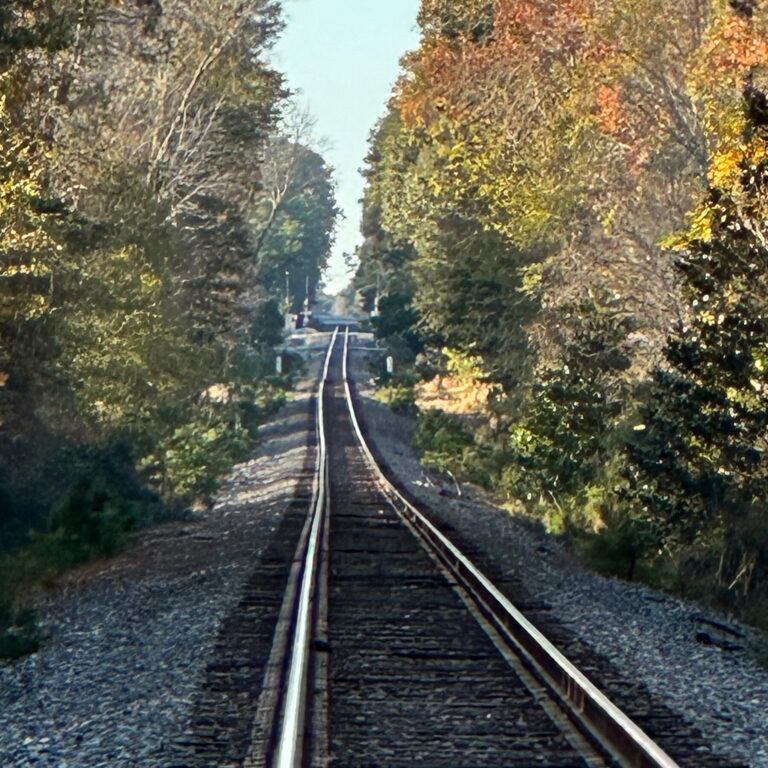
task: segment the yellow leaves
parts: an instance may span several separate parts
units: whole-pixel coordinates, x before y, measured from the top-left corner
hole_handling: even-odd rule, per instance
[[[607,233],[610,233],[614,223],[616,219],[617,212],[617,208],[613,207],[604,215],[601,221],[601,225]]]
[[[430,191],[433,196],[438,197],[442,194],[444,187],[434,175],[428,179],[427,184]]]
[[[756,168],[768,160],[768,144],[758,133],[749,144],[744,142],[740,135],[737,143],[730,141],[730,137],[720,135],[721,149],[712,156],[708,173],[711,186],[721,190],[737,200],[742,194],[744,172],[751,167]]]
[[[727,190],[731,189],[738,180],[741,174],[741,164],[745,161],[747,147],[741,144],[740,145],[715,154],[711,161],[708,175],[712,186],[721,189]]]
[[[160,277],[155,273],[145,272],[141,273],[141,283],[143,288],[148,289],[159,289],[163,287],[163,282]]]
[[[529,296],[535,296],[539,291],[542,282],[544,265],[539,262],[522,267],[522,291]]]
[[[711,240],[714,221],[714,212],[711,207],[704,205],[698,208],[691,217],[688,231],[681,235],[676,235],[666,240],[662,243],[662,247],[674,250],[680,250],[687,247],[689,240],[700,240],[706,242]]]
[[[442,352],[447,357],[447,367],[449,372],[454,376],[466,382],[476,382],[484,378],[485,374],[481,357],[467,353],[461,350],[448,348],[443,348]]]
[[[447,153],[447,157],[450,162],[454,162],[463,160],[466,156],[466,145],[462,142],[458,142],[448,149]]]
[[[739,199],[742,195],[744,171],[752,167],[756,167],[768,161],[768,144],[758,136],[751,143],[745,143],[740,135],[735,141],[731,135],[741,133],[737,131],[732,131],[726,128],[720,137],[721,148],[711,157],[708,175],[711,186],[722,191],[734,199]],[[671,237],[662,243],[664,247],[676,250],[683,248],[692,240],[711,241],[713,230],[721,223],[715,219],[718,215],[716,208],[708,204],[702,204],[694,211],[689,220],[689,229],[684,235]]]

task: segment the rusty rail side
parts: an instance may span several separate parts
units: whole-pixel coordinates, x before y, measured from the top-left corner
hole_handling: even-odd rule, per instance
[[[349,383],[348,366],[349,330],[346,329],[344,341],[343,378],[348,410],[359,444],[381,487],[399,514],[418,535],[425,548],[442,562],[471,596],[480,612],[492,622],[508,643],[510,648],[559,701],[578,728],[623,768],[679,768],[678,764],[612,702],[547,639],[477,567],[443,534],[391,483],[377,463],[360,428]]]

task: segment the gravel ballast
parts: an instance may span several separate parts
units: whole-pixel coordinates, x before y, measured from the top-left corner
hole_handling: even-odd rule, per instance
[[[264,442],[252,460],[236,467],[222,488],[212,509],[189,521],[171,523],[138,534],[130,549],[117,557],[85,566],[61,579],[54,589],[36,596],[37,612],[50,638],[38,653],[12,662],[0,662],[0,767],[51,766],[57,768],[167,768],[175,763],[170,745],[187,732],[218,630],[236,604],[260,554],[265,551],[301,481],[313,418],[308,405],[314,378],[309,376],[303,389],[263,430]],[[473,488],[457,499],[451,482],[423,471],[411,446],[413,421],[396,415],[372,398],[364,350],[353,351],[353,365],[368,430],[390,467],[410,493],[428,505],[437,521],[456,530],[493,570],[520,579],[533,599],[551,605],[552,616],[622,671],[643,681],[656,697],[697,726],[718,753],[755,768],[768,768],[768,674],[744,651],[728,651],[696,641],[696,633],[718,634],[713,624],[724,619],[699,606],[587,571],[553,539],[520,523]],[[322,336],[306,334],[313,374],[322,358]]]
[[[314,414],[310,401],[322,348],[308,351],[310,375],[286,406],[261,430],[263,442],[251,460],[236,467],[223,483],[212,508],[189,521],[173,522],[139,533],[126,551],[114,558],[93,563],[66,574],[52,590],[36,595],[35,609],[48,638],[41,650],[31,656],[0,664],[0,767],[51,766],[57,768],[160,768],[174,763],[173,743],[187,731],[221,622],[236,606],[243,587],[268,546],[300,484],[306,481],[305,469]]]
[[[509,512],[492,504],[484,493],[468,487],[460,498],[449,479],[424,471],[412,446],[414,420],[394,413],[374,398],[366,361],[367,354],[362,344],[352,351],[352,369],[367,431],[398,481],[430,510],[436,523],[451,527],[481,555],[482,561],[506,577],[519,579],[533,599],[551,605],[551,615],[629,678],[643,681],[656,700],[664,703],[699,729],[715,752],[753,768],[768,768],[768,674],[746,650],[724,650],[720,645],[700,643],[702,634],[718,638],[718,624],[724,623],[749,637],[754,631],[726,619],[701,606],[662,594],[640,585],[601,576],[586,569],[553,538],[513,519]]]

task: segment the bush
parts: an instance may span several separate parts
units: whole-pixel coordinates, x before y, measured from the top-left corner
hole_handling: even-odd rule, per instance
[[[413,385],[406,383],[393,383],[377,389],[376,398],[390,407],[394,412],[407,415],[415,415],[418,411],[415,401],[415,395]]]
[[[306,364],[302,356],[296,352],[285,350],[283,353],[283,372],[289,374],[291,378],[291,382],[287,384],[287,387],[291,386],[294,379],[307,376],[307,369]]]
[[[99,555],[111,555],[118,551],[125,543],[128,533],[149,522],[150,518],[141,501],[121,496],[99,479],[81,478],[74,485],[67,499],[50,516],[48,535],[42,538],[47,542],[55,543],[55,548],[71,561],[64,566],[80,563]]]
[[[231,394],[229,402],[206,402],[194,411],[190,420],[176,428],[172,434],[161,440],[155,453],[147,458],[146,465],[161,467],[164,472],[165,490],[187,498],[208,495],[218,487],[219,478],[237,462],[245,460],[258,442],[258,429],[265,415],[276,412],[285,401],[285,389],[289,384],[288,375],[270,377],[258,387],[241,387]]]
[[[425,454],[429,453],[435,457],[444,456],[447,460],[460,456],[464,449],[474,444],[474,436],[456,419],[448,415],[440,409],[429,409],[421,413],[418,422],[415,438],[416,445]]]
[[[130,456],[126,464],[120,450],[110,449],[71,449],[68,470],[76,475],[68,490],[55,505],[44,528],[28,532],[22,545],[0,555],[0,657],[13,658],[36,650],[40,642],[33,613],[17,606],[19,595],[26,584],[49,581],[62,572],[96,557],[114,554],[124,546],[131,532],[155,521],[164,508],[153,494],[140,487],[130,466]]]
[[[611,514],[606,515],[602,526],[594,534],[586,534],[581,547],[582,554],[589,565],[600,572],[630,581],[640,578],[647,583],[658,581],[650,577],[653,570],[653,556],[658,550],[658,540],[648,522],[614,510]]]
[[[495,475],[496,463],[493,451],[488,447],[480,445],[476,442],[475,437],[459,420],[448,415],[439,409],[430,409],[420,413],[414,440],[423,455],[422,461],[425,465],[448,473],[456,480],[463,480],[487,487],[491,486]]]
[[[29,610],[14,611],[9,604],[0,603],[0,658],[11,659],[35,652],[39,647],[39,634],[37,629],[33,612]]]
[[[239,460],[245,458],[249,448],[256,442],[245,428],[234,424],[227,418],[213,418],[203,421],[193,421],[175,430],[172,436],[162,444],[162,448],[166,477],[178,495],[197,496],[211,494],[218,486],[218,478]]]

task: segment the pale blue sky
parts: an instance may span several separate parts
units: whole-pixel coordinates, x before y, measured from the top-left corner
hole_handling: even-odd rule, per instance
[[[347,282],[342,253],[351,253],[359,242],[360,210],[359,202],[363,189],[363,181],[358,172],[366,155],[369,132],[384,111],[399,70],[400,56],[418,45],[419,36],[415,22],[420,0],[284,0],[284,15],[288,25],[272,56],[275,67],[286,74],[289,88],[302,91],[301,101],[306,104],[317,121],[316,134],[331,144],[323,154],[336,171],[338,202],[347,218],[339,223],[337,238],[326,280],[330,292],[341,289]]]

